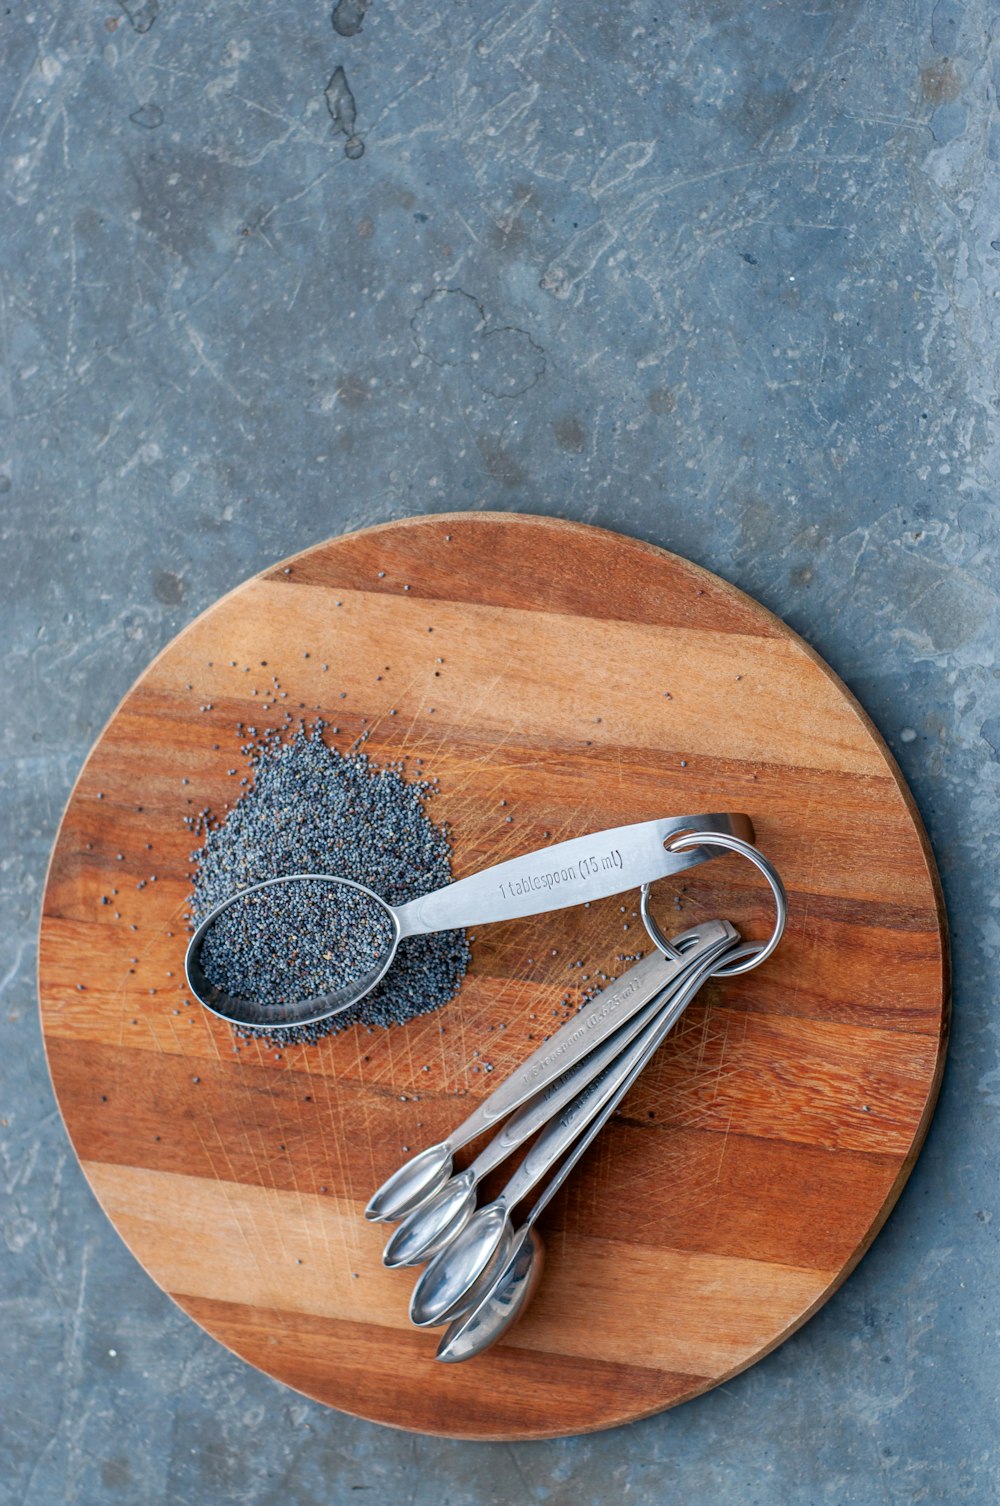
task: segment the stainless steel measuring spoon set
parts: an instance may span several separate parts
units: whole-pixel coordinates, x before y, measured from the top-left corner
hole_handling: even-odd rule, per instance
[[[382,1185],[365,1210],[367,1219],[398,1223],[383,1255],[387,1266],[426,1265],[411,1296],[410,1317],[419,1327],[449,1324],[436,1356],[449,1363],[470,1358],[495,1342],[523,1310],[539,1277],[543,1252],[535,1222],[705,981],[712,976],[731,976],[761,964],[779,942],[785,923],[786,899],[779,875],[754,846],[752,822],[743,814],[717,813],[640,822],[570,839],[500,863],[396,907],[364,885],[330,874],[286,875],[244,888],[213,909],[196,928],[186,952],[185,971],[189,987],[207,1009],[232,1023],[267,1030],[323,1021],[354,1007],[383,979],[403,938],[511,919],[582,904],[639,887],[641,917],[657,949],[596,996],[547,1040],[446,1139],[411,1158]],[[241,905],[254,904],[278,886],[307,879],[324,901],[365,899],[384,918],[385,945],[366,957],[362,971],[322,992],[296,996],[293,984],[280,1004],[228,993],[205,969],[205,943],[218,919]],[[766,944],[745,943],[729,921],[713,919],[668,941],[649,911],[650,886],[658,879],[685,871],[722,851],[740,852],[767,877],[778,917]],[[477,1183],[533,1137],[533,1142],[497,1199],[476,1207]],[[496,1126],[501,1126],[468,1167],[453,1174],[455,1152]],[[542,1189],[516,1230],[511,1213],[541,1185]]]
[[[710,920],[668,941],[649,912],[650,879],[641,880],[641,914],[656,947],[548,1038],[445,1140],[414,1155],[377,1190],[365,1211],[368,1220],[398,1223],[383,1253],[384,1264],[392,1267],[425,1265],[410,1299],[410,1320],[420,1328],[448,1325],[435,1356],[445,1362],[464,1361],[484,1351],[512,1325],[530,1300],[542,1268],[543,1248],[535,1223],[694,997],[710,977],[733,976],[760,965],[777,946],[786,924],[786,897],[780,878],[770,863],[743,835],[686,822],[664,844],[668,854],[734,851],[749,859],[768,880],[776,907],[776,921],[767,943],[745,943],[727,920]],[[497,1198],[477,1209],[476,1184],[534,1136],[534,1141]],[[497,1131],[466,1169],[453,1173],[454,1153],[490,1129]],[[517,1228],[511,1213],[541,1185],[542,1189]]]

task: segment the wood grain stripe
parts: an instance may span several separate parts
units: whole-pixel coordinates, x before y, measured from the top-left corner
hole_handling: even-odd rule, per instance
[[[384,1333],[371,1325],[263,1309],[176,1293],[175,1298],[194,1320],[253,1364],[263,1350],[269,1354],[271,1370],[287,1384],[315,1398],[367,1418],[391,1405],[410,1431],[442,1431],[442,1416],[461,1421],[461,1436],[489,1440],[516,1430],[521,1437],[541,1439],[589,1430],[640,1417],[684,1399],[706,1388],[710,1379],[646,1368],[639,1357],[629,1366],[591,1357],[583,1368],[578,1357],[526,1349],[519,1344],[520,1327],[479,1360],[483,1385],[469,1390],[467,1366],[445,1367],[432,1362],[433,1340],[415,1330],[393,1335],[392,1367],[385,1365],[381,1342]],[[525,1390],[533,1397],[530,1412],[524,1412]]]
[[[804,768],[846,770],[865,777],[885,774],[880,750],[857,736],[858,716],[850,701],[833,701],[818,720],[809,697],[802,697],[796,681],[803,676],[820,684],[823,676],[788,638],[740,639],[737,653],[732,635],[693,628],[659,628],[631,623],[588,620],[587,676],[566,681],[566,639],[576,631],[579,619],[539,610],[526,612],[438,600],[432,602],[364,593],[347,597],[333,624],[327,592],[297,592],[298,633],[316,655],[335,654],[338,628],[367,649],[337,663],[336,692],[345,691],[349,705],[368,695],[388,660],[384,644],[393,642],[390,687],[405,725],[433,704],[437,718],[457,726],[475,722],[480,739],[493,742],[519,736],[555,744],[630,745],[681,749],[691,754],[767,761],[775,748],[774,725],[780,721],[785,761]],[[255,678],[262,706],[280,644],[261,637],[260,624],[229,597],[212,621],[189,629],[189,651],[195,663],[203,649],[202,691],[224,710],[226,696],[246,695],[239,666],[268,661]],[[311,705],[318,687],[314,669],[288,665],[281,682],[291,702]],[[284,586],[257,582],[258,610],[277,632],[288,593]],[[182,690],[177,668],[162,659],[149,676],[153,688]],[[210,658],[220,633],[227,645],[228,660]],[[669,673],[666,666],[696,664],[699,674]],[[433,628],[434,657],[427,653],[428,628]],[[434,673],[438,654],[446,667]]]
[[[620,536],[550,518],[518,517],[518,547],[511,550],[509,521],[488,513],[464,513],[438,519],[405,520],[333,540],[295,558],[287,574],[281,565],[267,573],[267,579],[286,590],[320,587],[336,599],[350,590],[398,596],[403,586],[409,586],[408,595],[524,611],[539,609],[589,621],[616,620],[667,626],[693,626],[745,636],[750,619],[755,636],[780,637],[788,630],[755,601],[730,587],[720,592],[718,579],[689,561],[678,561],[671,589],[664,589],[664,553],[638,540],[629,540],[627,553],[620,550]]]
[[[364,1222],[358,1206],[296,1193],[89,1161],[83,1163],[88,1179],[125,1241],[157,1250],[156,1264],[146,1267],[164,1289],[193,1297],[232,1301],[237,1289],[241,1302],[253,1307],[368,1323],[410,1334],[406,1311],[415,1273],[383,1268],[380,1257],[385,1232]],[[518,1347],[603,1359],[690,1375],[702,1375],[701,1354],[707,1354],[713,1369],[736,1367],[769,1336],[777,1308],[786,1327],[808,1308],[836,1273],[695,1252],[664,1251],[634,1243],[579,1237],[555,1242],[546,1255],[549,1278],[518,1330]],[[609,1319],[608,1334],[566,1319],[599,1304]],[[648,1294],[638,1310],[630,1293],[637,1284]],[[569,1260],[577,1295],[569,1296]]]
[[[870,1222],[870,1203],[892,1186],[898,1163],[874,1129],[864,1150],[811,1146],[748,1134],[738,1126],[731,1107],[672,1089],[659,1073],[639,1084],[545,1221],[547,1227],[585,1229],[612,1238],[621,1206],[630,1208],[629,1228],[647,1244],[823,1269],[833,1267],[853,1249]],[[322,1158],[321,1147],[331,1139],[341,1146],[390,1139],[398,1100],[396,1093],[374,1098],[358,1085],[340,1084],[335,1099],[318,1092],[308,1076],[284,1072],[277,1081],[266,1066],[200,1066],[200,1095],[192,1095],[190,1067],[181,1056],[148,1063],[143,1073],[143,1103],[137,1109],[130,1083],[122,1078],[119,1054],[109,1047],[60,1043],[49,1051],[60,1093],[79,1102],[75,1147],[86,1162],[131,1166],[151,1172],[186,1175],[317,1197],[355,1218],[392,1161],[373,1166],[358,1156]],[[429,1143],[445,1135],[470,1107],[450,1097],[420,1100],[424,1139]],[[483,1187],[484,1198],[499,1190],[509,1166]],[[834,1225],[822,1215],[832,1199],[843,1211]],[[663,1184],[672,1188],[669,1200],[656,1195]]]

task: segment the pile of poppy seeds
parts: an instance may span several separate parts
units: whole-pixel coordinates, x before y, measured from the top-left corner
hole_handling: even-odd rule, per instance
[[[423,808],[435,791],[436,780],[406,778],[402,764],[375,765],[358,746],[343,754],[325,742],[322,719],[285,737],[280,731],[243,730],[253,739],[242,748],[251,763],[252,784],[221,822],[205,810],[189,824],[204,842],[194,853],[189,919],[193,929],[220,902],[251,885],[292,874],[329,874],[360,882],[395,907],[451,882],[448,826],[435,824]],[[380,907],[359,892],[301,880],[262,891],[261,901],[233,905],[206,933],[201,960],[207,977],[230,993],[273,1005],[326,992],[350,983],[379,963],[391,940],[391,923]],[[260,1035],[279,1045],[313,1041],[354,1024],[389,1026],[441,1007],[455,995],[471,958],[464,930],[404,938],[384,980],[351,1010],[317,1023],[265,1031],[239,1026],[240,1036]]]

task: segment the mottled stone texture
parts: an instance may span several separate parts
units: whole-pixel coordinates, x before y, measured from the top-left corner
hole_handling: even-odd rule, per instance
[[[379,1503],[580,1506],[619,1500],[711,1506],[989,1503],[998,1500],[997,1109],[997,788],[1000,783],[996,323],[1000,279],[996,11],[986,0],[818,0],[812,5],[726,0],[490,4],[399,0],[266,4],[30,0],[3,13],[0,522],[6,691],[2,728],[0,1207],[0,1503]],[[340,530],[420,511],[474,507],[559,513],[640,534],[690,556],[752,592],[807,636],[860,695],[898,754],[932,832],[952,912],[957,1016],[943,1100],[923,1158],[884,1234],[840,1294],[795,1338],[749,1373],[680,1410],[608,1435],[510,1448],[415,1439],[322,1410],[248,1369],[186,1320],[135,1265],[87,1191],[62,1130],[44,1066],[33,989],[34,936],[46,856],[75,771],[115,702],[158,647],[219,594],[268,562]]]

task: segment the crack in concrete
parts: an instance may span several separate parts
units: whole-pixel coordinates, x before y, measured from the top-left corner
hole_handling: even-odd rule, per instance
[[[439,368],[467,368],[477,387],[487,395],[502,401],[520,397],[537,385],[547,369],[548,359],[544,347],[525,329],[513,323],[489,324],[484,303],[460,287],[433,290],[423,298],[409,321],[414,343],[420,355]],[[432,324],[430,312],[433,307],[441,311]]]

